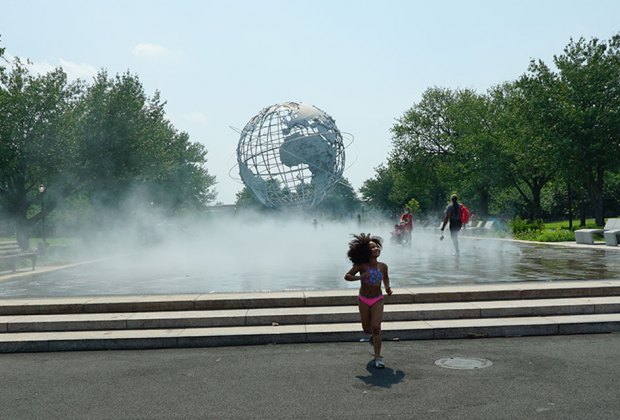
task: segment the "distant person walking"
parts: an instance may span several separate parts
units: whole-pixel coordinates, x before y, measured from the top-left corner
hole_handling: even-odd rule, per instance
[[[385,367],[381,352],[382,339],[381,328],[384,306],[382,290],[382,282],[388,296],[393,294],[389,284],[388,265],[377,260],[381,253],[382,243],[381,238],[362,233],[358,235],[353,235],[354,239],[350,241],[347,256],[353,264],[352,268],[345,274],[344,279],[348,281],[360,281],[358,304],[363,331],[367,334],[372,334],[370,339],[374,349],[374,359],[375,367],[380,369]]]
[[[401,216],[400,224],[403,229],[403,235],[405,242],[410,244],[412,238],[413,220],[413,216],[409,207],[405,207]]]
[[[458,202],[458,197],[455,193],[451,197],[451,204],[447,206],[443,223],[441,229],[442,234],[441,239],[443,239],[443,233],[446,226],[449,222],[449,228],[452,241],[454,248],[454,255],[456,256],[460,255],[459,245],[458,240],[458,234],[461,229],[462,225],[461,218],[461,206]]]

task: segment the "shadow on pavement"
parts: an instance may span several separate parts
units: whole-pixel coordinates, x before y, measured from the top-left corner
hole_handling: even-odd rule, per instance
[[[377,369],[374,365],[374,358],[367,363],[366,368],[370,375],[366,376],[355,376],[367,385],[375,386],[383,388],[389,388],[401,382],[405,378],[405,373],[399,370],[395,371],[388,367],[381,369]]]

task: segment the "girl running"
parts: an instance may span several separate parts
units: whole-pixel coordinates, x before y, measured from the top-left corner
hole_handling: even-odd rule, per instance
[[[381,355],[381,324],[383,316],[384,304],[382,290],[382,281],[388,296],[393,294],[389,284],[388,265],[377,260],[381,253],[382,243],[381,238],[362,233],[358,235],[353,235],[354,239],[350,241],[347,256],[353,264],[352,268],[345,274],[344,279],[348,281],[360,281],[359,298],[359,309],[363,331],[367,334],[371,334],[371,338],[374,349],[375,367],[380,368],[386,367]]]

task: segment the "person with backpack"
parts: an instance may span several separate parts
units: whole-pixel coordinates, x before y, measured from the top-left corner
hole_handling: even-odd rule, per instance
[[[440,239],[443,239],[443,232],[449,221],[449,228],[452,241],[454,248],[454,255],[456,256],[460,255],[458,240],[458,234],[463,225],[462,217],[464,213],[462,205],[458,203],[458,196],[454,193],[451,197],[451,204],[447,206],[443,223],[441,229],[442,234]]]

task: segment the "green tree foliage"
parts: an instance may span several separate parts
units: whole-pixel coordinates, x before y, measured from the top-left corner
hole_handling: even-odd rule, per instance
[[[235,198],[235,205],[237,209],[242,209],[251,210],[249,209],[259,210],[263,208],[262,204],[246,186],[236,193]]]
[[[45,215],[40,211],[32,217],[28,217],[29,210],[40,203],[39,185],[44,183],[48,188],[46,195],[51,196],[59,191],[50,187],[51,182],[61,176],[63,169],[70,165],[72,161],[71,151],[75,149],[71,143],[70,130],[71,114],[75,106],[79,92],[79,85],[69,84],[64,72],[57,70],[42,76],[32,76],[18,59],[10,71],[1,73],[0,84],[0,205],[15,221],[18,241],[23,248],[28,248],[28,233],[32,225],[38,222]],[[47,214],[55,209],[55,200],[50,200],[45,210]]]
[[[324,198],[313,210],[314,213],[334,219],[349,218],[353,218],[361,209],[362,204],[350,182],[346,178],[341,178],[333,187],[328,190]]]
[[[87,89],[81,106],[77,132],[80,139],[79,154],[83,163],[78,169],[77,178],[87,182],[93,200],[107,209],[113,208],[131,196],[138,194],[146,201],[172,212],[182,209],[199,209],[216,197],[211,188],[215,182],[214,177],[210,176],[204,166],[207,153],[203,145],[190,142],[187,133],[177,131],[165,117],[164,106],[157,91],[152,99],[147,98],[137,76],[126,74],[110,79],[105,72],[100,72],[92,86]]]
[[[215,178],[206,170],[206,151],[203,145],[190,142],[188,134],[176,130],[165,117],[164,105],[157,92],[152,99],[146,96],[137,76],[125,74],[109,80],[105,72],[100,72],[92,85],[87,87],[83,82],[68,83],[66,75],[60,68],[42,76],[33,74],[17,59],[8,71],[2,71],[0,91],[0,207],[14,220],[18,239],[22,246],[27,246],[31,227],[43,218],[38,188],[41,183],[47,187],[45,213],[51,212],[78,192],[89,201],[94,208],[127,212],[121,204],[128,198],[174,213],[181,210],[201,208],[214,198]]]
[[[567,145],[579,158],[579,177],[589,193],[595,219],[598,225],[604,225],[604,187],[606,174],[611,171],[619,171],[620,163],[617,157],[620,156],[620,35],[615,35],[608,42],[594,38],[588,41],[582,38],[576,41],[571,40],[560,56],[554,56],[554,63],[559,71],[557,77],[561,91],[560,100],[556,107],[552,108],[559,121],[557,128],[560,135],[567,139]]]
[[[498,140],[497,134],[492,127],[492,105],[488,96],[479,94],[469,89],[455,91],[455,100],[450,104],[446,111],[453,128],[452,141],[454,145],[447,174],[448,186],[451,192],[458,191],[460,195],[466,195],[470,200],[471,205],[475,205],[479,214],[488,216],[491,197],[491,189],[505,185],[506,179],[503,169],[507,158]]]
[[[447,89],[431,88],[423,93],[421,101],[407,110],[391,129],[393,149],[388,159],[389,174],[392,180],[392,191],[388,192],[387,197],[395,211],[399,211],[410,196],[419,197],[422,208],[428,211],[439,207],[445,201],[446,179],[445,173],[449,173],[454,151],[454,128],[447,110],[455,100],[456,92]]]
[[[391,201],[390,195],[395,183],[394,174],[397,170],[384,165],[382,165],[375,169],[375,176],[371,179],[365,180],[360,190],[363,201],[373,208],[381,211],[387,214],[391,214],[398,210],[399,206]]]
[[[421,206],[425,211],[438,211],[444,207],[445,200],[451,190],[469,190],[470,196],[477,195],[479,212],[485,215],[488,211],[489,189],[502,180],[501,171],[502,155],[488,122],[489,106],[487,99],[470,90],[453,90],[432,88],[424,92],[421,101],[405,112],[393,127],[393,150],[389,158],[389,164],[395,171],[394,178],[395,182],[392,197],[399,198],[403,205],[410,196],[419,197]]]
[[[558,162],[553,153],[560,143],[560,139],[552,129],[542,108],[548,100],[548,92],[540,81],[523,76],[517,83],[506,83],[491,90],[490,95],[492,106],[492,130],[498,141],[498,146],[503,157],[501,170],[505,179],[509,181],[509,185],[515,189],[524,203],[530,220],[542,218],[541,196],[543,188],[558,174]]]
[[[391,129],[393,146],[386,165],[376,169],[375,177],[366,181],[361,190],[364,200],[375,208],[394,209],[404,204],[409,197],[417,197],[423,214],[440,211],[451,191],[457,191],[482,218],[491,212],[523,216],[531,220],[542,218],[546,210],[556,212],[566,208],[570,217],[575,203],[589,203],[598,224],[604,224],[605,209],[615,209],[608,198],[618,194],[613,187],[607,189],[604,183],[614,180],[620,169],[620,77],[620,34],[605,42],[597,39],[570,41],[562,54],[554,57],[555,71],[541,61],[532,61],[527,72],[517,80],[493,87],[484,96],[468,89],[456,90],[435,87],[425,90],[420,101],[404,112]],[[543,194],[554,194],[553,198],[565,201],[563,205],[546,205]],[[559,195],[549,191],[549,185],[560,191]],[[586,216],[586,206],[581,206],[583,222]]]
[[[407,200],[406,206],[411,212],[411,213],[415,215],[419,213],[420,211],[420,207],[419,203],[415,198],[411,198],[408,202]]]

